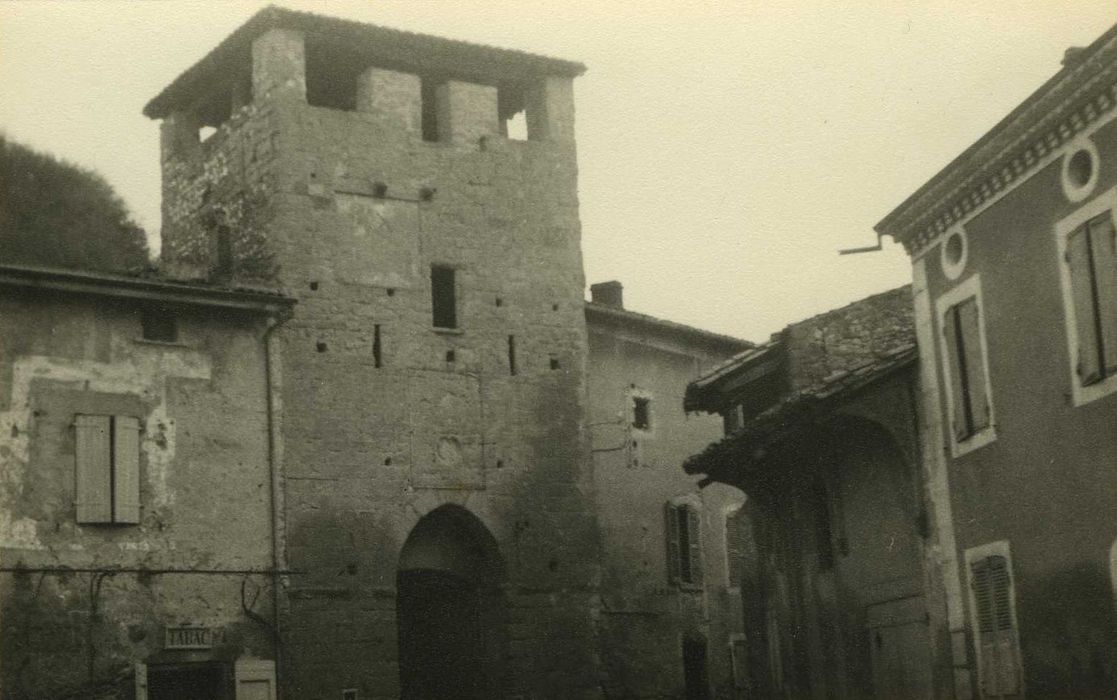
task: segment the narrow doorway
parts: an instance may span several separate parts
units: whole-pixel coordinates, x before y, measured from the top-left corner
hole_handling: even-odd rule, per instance
[[[682,648],[685,694],[686,700],[709,700],[709,682],[707,662],[707,644],[705,638],[697,634],[688,634],[683,638]]]

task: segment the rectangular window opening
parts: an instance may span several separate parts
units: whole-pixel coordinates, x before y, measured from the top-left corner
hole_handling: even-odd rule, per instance
[[[514,376],[517,374],[516,351],[516,340],[514,335],[508,335],[508,363],[510,375]]]
[[[452,267],[441,265],[431,265],[432,312],[433,324],[435,328],[453,329],[458,327],[456,289],[456,270]]]
[[[373,344],[372,351],[373,351],[374,365],[375,368],[382,368],[382,341],[381,324],[374,324]]]
[[[440,81],[424,77],[421,81],[421,128],[422,140],[430,142],[440,141],[439,109],[437,92]]]
[[[685,583],[690,583],[693,579],[692,563],[687,548],[687,543],[691,541],[690,524],[686,506],[679,506],[677,509],[677,516],[678,538],[681,547],[679,563],[680,580]]]
[[[1090,220],[1069,234],[1067,238],[1066,260],[1069,265],[1076,326],[1078,353],[1076,371],[1081,386],[1089,386],[1117,374],[1117,232],[1112,221],[1112,211],[1108,211]]]
[[[306,47],[306,98],[309,105],[343,111],[355,111],[357,106],[357,89],[359,76],[367,67],[366,62],[352,52],[323,42],[308,41]]]
[[[144,309],[141,313],[142,339],[152,341],[170,343],[174,343],[178,341],[177,320],[173,312],[163,307],[151,307]]]
[[[650,399],[645,397],[633,397],[633,414],[632,427],[641,430],[649,430],[651,427],[651,410]]]
[[[953,409],[954,434],[957,442],[962,442],[991,425],[991,407],[987,393],[984,356],[981,340],[980,313],[976,297],[970,297],[948,308],[943,319],[943,330],[946,340]]]
[[[524,141],[528,140],[528,128],[525,110],[520,110],[504,120],[502,126],[504,135],[511,140]]]

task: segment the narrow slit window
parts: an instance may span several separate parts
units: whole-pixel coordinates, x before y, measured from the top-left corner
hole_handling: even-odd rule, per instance
[[[651,426],[651,400],[646,397],[633,397],[633,414],[632,427],[639,430],[650,430]]]
[[[437,94],[438,82],[424,78],[421,82],[421,133],[424,141],[435,142],[440,141],[440,129],[438,117],[438,98]]]
[[[437,328],[458,328],[456,289],[456,271],[452,267],[440,265],[431,265],[431,274],[432,306],[433,325]]]
[[[514,376],[517,374],[516,351],[516,340],[514,335],[508,335],[508,357],[509,373]]]
[[[373,343],[373,347],[372,347],[374,362],[374,367],[378,368],[382,367],[383,358],[382,357],[382,339],[381,324],[374,324]]]

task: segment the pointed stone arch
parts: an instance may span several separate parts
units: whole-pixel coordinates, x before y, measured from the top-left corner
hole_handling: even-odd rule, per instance
[[[506,610],[503,593],[505,566],[495,538],[477,517],[462,506],[447,503],[425,514],[414,526],[401,549],[397,569],[397,620],[401,698],[413,700],[453,697],[466,699],[499,697],[506,654],[505,618]]]

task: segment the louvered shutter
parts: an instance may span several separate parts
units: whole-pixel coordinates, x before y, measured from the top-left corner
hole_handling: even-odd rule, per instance
[[[961,344],[962,340],[959,330],[957,320],[958,306],[953,306],[948,309],[942,320],[944,334],[946,342],[946,353],[948,365],[950,384],[949,388],[953,409],[953,432],[957,443],[967,438],[970,433],[970,428],[966,419],[966,400],[963,383],[965,379],[962,364],[962,351]]]
[[[77,522],[82,523],[107,523],[112,521],[111,502],[111,471],[110,416],[78,415],[75,421],[76,439],[75,443],[76,459],[76,500]]]
[[[688,549],[687,553],[690,559],[690,583],[697,585],[703,583],[703,567],[701,545],[701,534],[699,512],[696,507],[687,504],[685,511],[687,519]]]
[[[1089,229],[1084,226],[1072,232],[1067,239],[1066,261],[1069,267],[1069,271],[1078,344],[1077,373],[1082,385],[1092,384],[1102,378],[1098,354],[1098,339],[1093,296],[1092,272],[1090,262]]]
[[[665,508],[665,528],[666,556],[668,577],[669,583],[678,583],[680,579],[680,552],[678,510],[672,503],[666,503]]]
[[[989,557],[989,562],[992,596],[996,608],[994,620],[997,652],[996,659],[999,692],[1003,695],[1015,695],[1018,689],[1018,668],[1016,642],[1011,609],[1012,587],[1006,559],[1000,556]]]
[[[1100,322],[1105,376],[1117,375],[1117,231],[1114,226],[1111,212],[1107,212],[1090,223],[1090,239],[1097,293],[1097,312]]]
[[[1019,656],[1011,609],[1013,591],[1006,559],[1001,556],[991,556],[974,562],[971,566],[973,591],[976,608],[977,628],[976,632],[981,652],[981,671],[980,675],[983,695],[987,697],[1001,697],[1015,695],[1019,693]]]
[[[986,391],[986,383],[985,365],[981,342],[981,329],[978,305],[976,299],[971,297],[957,306],[958,322],[962,338],[962,350],[965,367],[966,391],[969,401],[972,421],[969,432],[976,433],[990,425],[990,403]]]
[[[115,416],[113,422],[113,521],[117,523],[130,524],[139,524],[139,420],[131,416]]]

